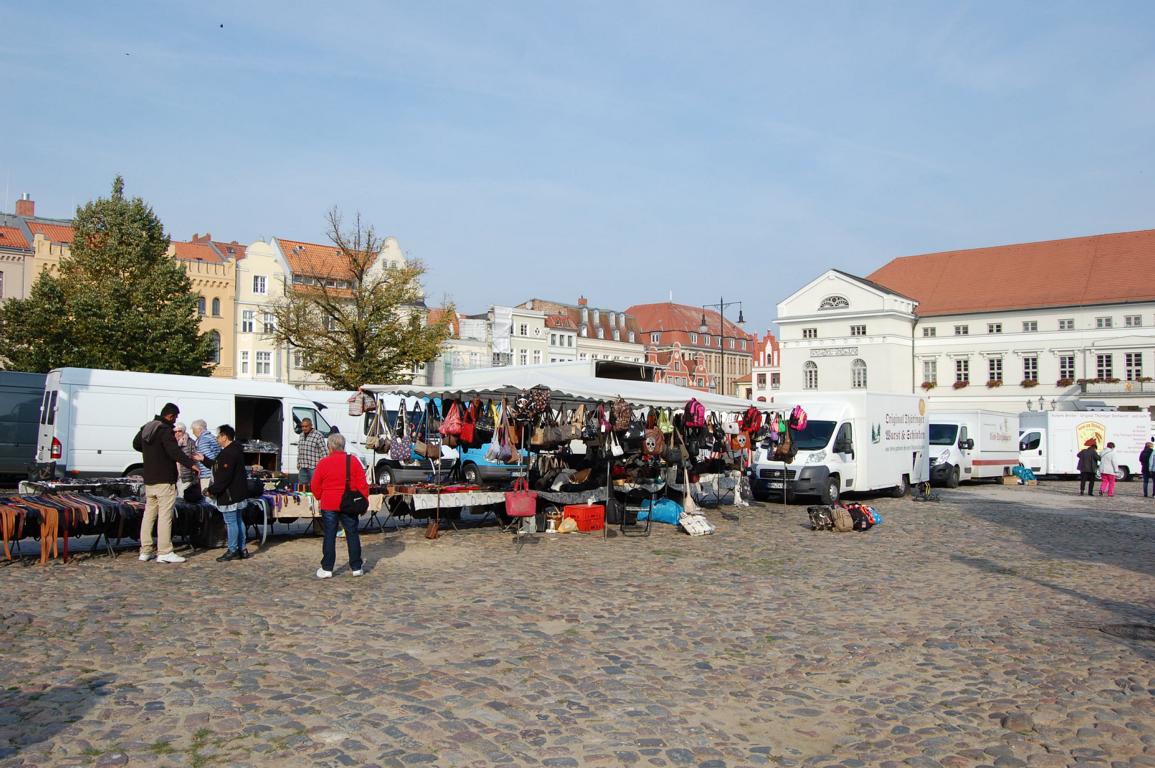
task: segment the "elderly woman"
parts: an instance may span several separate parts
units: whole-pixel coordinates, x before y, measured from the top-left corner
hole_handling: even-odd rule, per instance
[[[173,435],[178,445],[185,454],[191,457],[196,451],[196,444],[189,434],[183,422],[176,422],[173,427]],[[177,490],[178,497],[183,497],[186,489],[198,480],[192,469],[177,462],[178,477]]]
[[[346,438],[338,433],[329,435],[327,439],[329,454],[316,465],[311,482],[312,492],[318,500],[322,518],[323,534],[322,564],[315,574],[319,579],[332,578],[335,561],[336,536],[339,523],[346,535],[351,576],[363,576],[363,566],[357,516],[340,513],[341,500],[346,488],[360,491],[367,499],[369,491],[364,469],[358,459],[345,452]]]

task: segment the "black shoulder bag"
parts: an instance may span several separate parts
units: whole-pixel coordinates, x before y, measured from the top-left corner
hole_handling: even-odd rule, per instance
[[[344,492],[340,500],[339,512],[350,516],[359,517],[368,512],[368,500],[359,490],[351,489],[350,484],[351,454],[346,454],[346,475]]]

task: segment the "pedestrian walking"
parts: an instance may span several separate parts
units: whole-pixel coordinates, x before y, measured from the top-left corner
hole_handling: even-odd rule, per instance
[[[307,488],[311,485],[315,470],[321,460],[329,454],[325,437],[315,430],[311,419],[303,418],[300,424],[300,435],[297,458],[298,483]]]
[[[140,535],[140,561],[152,560],[154,550],[153,527],[156,527],[156,561],[164,563],[181,563],[186,559],[173,551],[171,532],[176,495],[177,464],[199,471],[196,463],[204,457],[197,453],[189,457],[179,447],[174,436],[173,427],[180,410],[174,403],[165,403],[159,415],[141,427],[133,441],[133,448],[142,453],[146,503]]]
[[[196,451],[202,454],[210,462],[201,462],[200,467],[200,477],[202,489],[206,490],[213,482],[213,472],[210,465],[212,460],[216,459],[221,451],[221,447],[216,439],[208,429],[205,419],[196,419],[190,425],[192,438],[194,439]]]
[[[1100,457],[1100,463],[1099,468],[1101,473],[1100,496],[1105,494],[1109,497],[1113,497],[1119,468],[1114,450],[1116,445],[1112,442],[1108,442],[1104,451]]]
[[[1148,440],[1139,455],[1139,462],[1142,474],[1143,486],[1143,496],[1148,498],[1148,487],[1154,478],[1152,471],[1152,465],[1153,443]]]
[[[312,492],[317,497],[322,518],[323,536],[322,562],[316,573],[318,579],[332,578],[335,561],[336,538],[338,525],[345,531],[351,575],[357,577],[363,575],[363,565],[358,527],[358,517],[340,512],[341,500],[346,488],[359,491],[367,498],[369,491],[364,469],[357,458],[345,453],[345,437],[339,433],[327,437],[328,455],[317,465],[312,481]]]
[[[228,424],[217,427],[217,436],[214,442],[220,446],[218,454],[214,460],[206,457],[206,461],[211,463],[214,470],[213,482],[206,491],[216,499],[217,507],[221,512],[226,525],[227,551],[216,559],[221,562],[247,558],[246,533],[243,514],[248,505],[248,491],[247,472],[241,445],[235,441],[235,430]]]
[[[1077,468],[1079,473],[1080,495],[1084,495],[1084,490],[1090,495],[1094,495],[1094,486],[1095,476],[1099,466],[1099,456],[1097,450],[1097,441],[1092,437],[1084,443],[1084,448],[1077,455],[1078,461]]]

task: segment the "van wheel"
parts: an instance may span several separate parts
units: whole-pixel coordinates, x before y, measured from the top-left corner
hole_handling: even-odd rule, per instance
[[[1125,466],[1120,466],[1120,472],[1122,473],[1122,477],[1119,479],[1123,482],[1130,482],[1133,477],[1129,467]]]
[[[481,484],[481,475],[477,466],[471,462],[467,462],[462,467],[462,476],[465,483],[472,484]]]
[[[820,498],[823,505],[832,505],[838,502],[840,495],[840,479],[838,475],[833,475],[828,478],[825,488],[824,488]]]
[[[135,464],[128,467],[123,474],[124,477],[128,477],[134,475],[141,475],[143,471],[143,465],[139,464]]]
[[[387,465],[379,464],[376,469],[376,484],[381,485],[386,485],[393,484],[393,477],[391,471]]]
[[[893,488],[891,492],[892,497],[897,498],[903,498],[909,491],[909,476],[905,474],[900,478],[900,483]]]
[[[960,469],[958,466],[954,466],[949,474],[945,485],[949,488],[958,488],[960,483]]]

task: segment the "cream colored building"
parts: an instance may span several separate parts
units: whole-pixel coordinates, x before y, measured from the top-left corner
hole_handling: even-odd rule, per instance
[[[236,378],[285,382],[289,380],[290,352],[286,347],[276,344],[271,335],[276,327],[271,305],[279,296],[283,296],[290,273],[288,265],[280,251],[274,244],[259,240],[245,247],[244,258],[236,260],[236,299],[234,321],[236,332]]]

